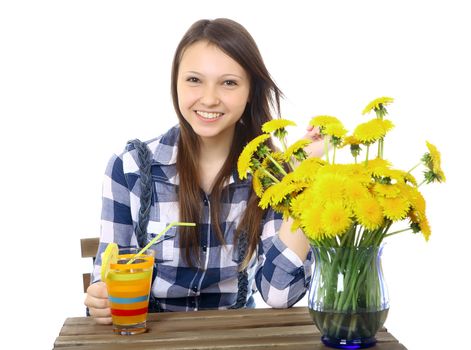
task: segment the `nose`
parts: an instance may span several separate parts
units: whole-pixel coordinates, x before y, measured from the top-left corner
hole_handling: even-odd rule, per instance
[[[213,106],[218,105],[220,101],[216,87],[212,86],[206,86],[203,90],[203,92],[200,101],[203,105],[208,106]]]

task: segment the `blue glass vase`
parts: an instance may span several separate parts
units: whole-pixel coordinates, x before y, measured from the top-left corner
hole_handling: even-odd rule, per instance
[[[381,329],[386,319],[389,308],[389,299],[381,265],[382,247],[324,247],[312,246],[315,257],[315,266],[308,297],[308,306],[311,317],[321,333],[323,343],[330,347],[345,349],[355,349],[372,347],[376,342],[375,334]]]

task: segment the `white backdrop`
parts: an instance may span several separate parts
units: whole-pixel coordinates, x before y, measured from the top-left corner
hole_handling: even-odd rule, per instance
[[[459,345],[468,328],[460,318],[469,315],[469,289],[466,284],[470,265],[467,258],[470,231],[466,223],[470,191],[466,181],[467,156],[464,152],[466,128],[469,124],[470,66],[469,35],[471,27],[464,1],[234,1],[230,2],[214,1],[1,1],[0,3],[0,55],[1,179],[3,264],[1,333],[22,348],[50,349],[65,318],[84,314],[80,274],[91,267],[80,258],[79,239],[98,235],[100,226],[101,184],[106,163],[113,152],[121,150],[128,139],[137,137],[144,140],[159,135],[176,122],[170,96],[170,68],[172,55],[181,36],[194,21],[201,18],[229,17],[240,22],[252,33],[275,80],[286,95],[282,108],[283,117],[297,121],[299,129],[291,132],[291,139],[301,135],[309,119],[316,114],[330,114],[341,118],[350,128],[366,119],[360,113],[370,100],[380,96],[392,96],[397,100],[390,110],[390,117],[397,126],[386,141],[385,156],[399,168],[408,169],[425,153],[425,140],[429,140],[441,150],[448,183],[424,187],[433,234],[428,244],[419,236],[407,234],[390,239],[384,254],[384,269],[390,292],[391,308],[385,327],[410,349],[438,348],[438,344]]]

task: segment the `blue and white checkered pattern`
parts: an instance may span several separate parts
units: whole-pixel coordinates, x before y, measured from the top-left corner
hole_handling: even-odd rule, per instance
[[[222,199],[221,214],[221,224],[226,242],[226,246],[220,245],[210,224],[210,209],[211,201],[208,195],[202,195],[201,200],[204,204],[203,219],[197,226],[201,234],[201,260],[204,268],[190,268],[181,257],[178,228],[174,227],[161,236],[153,247],[156,253],[156,273],[152,288],[152,293],[160,303],[161,308],[170,311],[185,311],[203,309],[225,309],[235,304],[237,295],[238,253],[233,244],[235,231],[245,209],[250,192],[251,180],[240,181],[235,171],[226,185],[228,190]],[[310,252],[305,263],[279,239],[277,232],[281,224],[280,215],[268,210],[262,224],[261,242],[248,267],[249,292],[247,298],[250,305],[252,293],[259,290],[265,302],[273,307],[283,308],[294,305],[305,293],[310,280],[313,258]],[[113,156],[108,165],[103,186],[103,200],[101,234],[99,247],[93,273],[93,282],[100,280],[101,254],[109,242],[114,242],[121,246],[138,246],[134,230],[137,224],[140,201],[140,185],[136,150],[127,149],[122,154]],[[176,170],[177,141],[181,131],[175,126],[162,136],[147,142],[152,154],[152,177],[154,182],[152,203],[148,228],[148,242],[172,222],[179,221],[179,213],[177,192],[179,180]]]

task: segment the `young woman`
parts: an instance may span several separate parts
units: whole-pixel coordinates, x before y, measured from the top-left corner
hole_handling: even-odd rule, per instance
[[[174,228],[161,237],[153,248],[156,253],[150,308],[159,311],[184,311],[221,308],[254,307],[252,293],[258,289],[268,305],[279,308],[291,307],[303,296],[309,283],[312,258],[308,242],[301,232],[291,233],[291,222],[283,220],[271,210],[263,211],[257,206],[258,199],[252,190],[251,179],[241,181],[236,174],[237,159],[246,143],[262,133],[261,125],[271,119],[271,106],[279,116],[280,91],[269,75],[253,38],[240,24],[227,19],[199,20],[193,24],[181,40],[174,57],[171,79],[172,97],[179,124],[161,136],[146,143],[150,151],[150,176],[146,176],[138,169],[140,150],[130,144],[122,154],[113,156],[108,165],[104,184],[101,239],[95,265],[93,283],[88,289],[85,304],[98,323],[112,323],[105,284],[99,280],[100,255],[111,241],[121,246],[145,245],[170,222],[181,221],[198,223],[196,227]],[[141,185],[145,181],[150,182],[148,220],[143,225],[139,217],[143,215]],[[316,138],[316,130],[308,130],[307,136]]]

